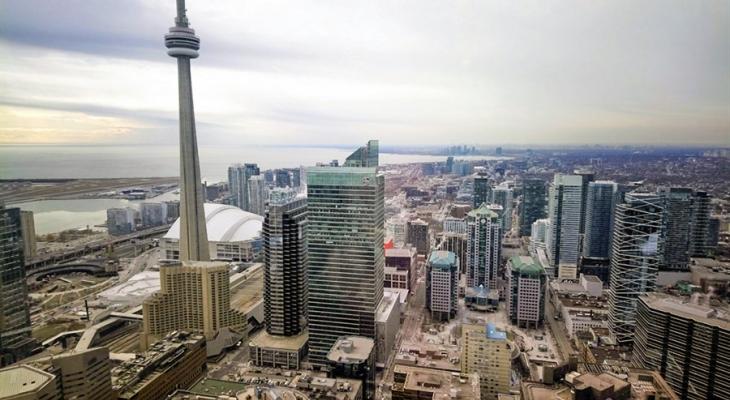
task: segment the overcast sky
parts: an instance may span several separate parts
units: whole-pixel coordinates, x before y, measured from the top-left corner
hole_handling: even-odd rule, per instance
[[[187,0],[188,16],[201,39],[200,58],[193,61],[193,86],[199,139],[202,144],[353,144],[377,137],[384,145],[433,144],[554,144],[573,143],[730,144],[730,2],[722,1],[659,0],[655,1],[467,1],[415,0],[411,1]],[[177,143],[177,92],[175,60],[166,55],[162,37],[175,18],[174,0],[0,0],[0,143]]]

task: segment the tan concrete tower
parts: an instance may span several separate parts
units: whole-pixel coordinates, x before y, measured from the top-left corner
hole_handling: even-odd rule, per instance
[[[202,193],[200,167],[198,155],[194,113],[191,81],[190,60],[198,57],[198,52],[200,40],[189,26],[187,18],[184,0],[177,0],[177,16],[175,20],[175,26],[169,29],[169,34],[165,35],[165,44],[168,49],[168,55],[176,58],[178,67],[179,105],[180,140],[180,180],[181,184],[180,215],[180,261],[209,261],[209,254]]]

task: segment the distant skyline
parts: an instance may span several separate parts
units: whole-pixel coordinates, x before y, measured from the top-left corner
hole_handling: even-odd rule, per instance
[[[191,64],[200,145],[247,144],[315,144],[346,145],[376,138],[385,146],[417,146],[462,144],[510,144],[520,146],[576,144],[730,145],[730,7],[724,1],[594,1],[528,2],[408,0],[396,2],[322,1],[217,1],[187,0],[189,18],[201,41],[200,57]],[[172,144],[178,141],[176,63],[166,55],[162,37],[173,22],[174,0],[82,1],[0,0],[0,111],[0,144]]]

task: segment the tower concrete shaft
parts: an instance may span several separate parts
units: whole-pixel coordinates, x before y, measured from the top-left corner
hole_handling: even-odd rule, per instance
[[[193,103],[190,64],[190,58],[197,58],[200,40],[189,26],[187,20],[184,0],[177,0],[177,16],[175,20],[175,26],[170,28],[169,34],[165,35],[165,44],[168,49],[168,55],[176,58],[178,66],[180,141],[180,183],[181,187],[180,210],[180,261],[209,261],[209,251],[203,206],[200,166],[198,154]]]

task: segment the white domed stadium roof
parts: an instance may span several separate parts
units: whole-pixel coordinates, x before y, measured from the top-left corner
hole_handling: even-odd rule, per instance
[[[209,203],[204,203],[204,209],[208,240],[211,242],[237,242],[251,240],[260,236],[264,217],[244,211],[239,208],[228,205]],[[180,219],[178,218],[163,238],[170,239],[179,240],[180,234]]]

